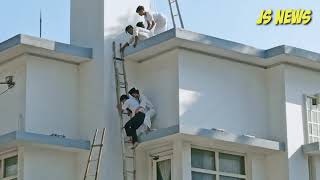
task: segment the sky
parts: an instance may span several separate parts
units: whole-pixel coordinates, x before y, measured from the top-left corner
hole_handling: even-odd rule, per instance
[[[186,29],[192,31],[253,46],[262,49],[267,49],[276,46],[285,44],[313,51],[320,53],[320,1],[316,0],[239,0],[179,0],[180,6]],[[39,36],[39,19],[40,9],[42,10],[43,22],[43,37],[48,39],[66,43],[69,43],[70,34],[70,4],[69,0],[1,0],[0,13],[0,42],[1,42],[17,34],[26,34],[34,36]],[[262,9],[271,9],[275,11],[279,9],[306,9],[313,10],[312,21],[309,25],[296,25],[276,26],[272,24],[268,26],[256,26],[256,22]],[[168,4],[168,0],[152,0],[152,5],[155,11],[162,12],[170,17]]]

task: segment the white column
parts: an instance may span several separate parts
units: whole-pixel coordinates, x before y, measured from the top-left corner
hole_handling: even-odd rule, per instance
[[[76,45],[93,48],[93,61],[81,64],[79,69],[80,83],[79,82],[80,100],[79,106],[80,117],[79,121],[81,138],[87,139],[91,139],[95,128],[107,127],[104,150],[102,158],[100,178],[102,180],[108,179],[117,180],[123,179],[122,173],[121,146],[121,141],[120,126],[116,106],[116,99],[112,55],[112,42],[116,37],[124,32],[126,25],[134,23],[140,18],[135,11],[136,7],[141,4],[149,8],[149,0],[71,0],[71,25],[70,29],[71,44]],[[88,157],[84,155],[79,158],[79,162]],[[79,180],[82,176],[83,170],[81,170]]]
[[[173,180],[191,180],[191,147],[190,143],[184,142],[181,140],[176,140],[173,145],[173,157],[172,162],[173,170],[172,174]]]
[[[309,157],[309,166],[310,170],[309,171],[311,174],[310,180],[320,180],[320,157],[318,156],[311,156],[313,157]]]

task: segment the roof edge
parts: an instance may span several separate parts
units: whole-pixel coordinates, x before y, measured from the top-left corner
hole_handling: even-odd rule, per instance
[[[91,48],[82,47],[69,44],[62,43],[45,39],[27,35],[21,34],[19,34],[11,38],[0,43],[0,53],[9,49],[17,46],[22,45],[39,48],[49,50],[58,53],[64,54],[81,58],[90,59],[94,58],[93,57],[93,49]]]
[[[256,57],[262,59],[269,59],[277,56],[284,55],[288,55],[306,59],[311,60],[315,62],[320,62],[320,53],[318,53],[311,51],[291,46],[286,45],[282,45],[263,50],[250,46],[236,42],[202,34],[178,28],[179,29],[171,29],[165,32],[152,37],[139,43],[136,48],[130,47],[126,49],[125,56],[132,56],[146,49],[152,48],[152,46],[158,45],[171,40],[182,40],[197,43],[204,45],[226,50],[244,55]],[[181,44],[176,44],[177,48],[181,46]]]

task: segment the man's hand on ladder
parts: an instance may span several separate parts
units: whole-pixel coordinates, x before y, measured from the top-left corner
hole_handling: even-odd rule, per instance
[[[117,108],[120,113],[122,113],[123,112],[122,105],[121,103],[117,105]]]

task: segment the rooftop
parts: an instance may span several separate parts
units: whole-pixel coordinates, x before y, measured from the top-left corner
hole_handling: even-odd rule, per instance
[[[7,62],[14,58],[24,54],[29,54],[38,56],[51,58],[57,60],[68,62],[74,64],[79,64],[83,62],[88,61],[92,59],[92,48],[86,48],[57,42],[31,36],[19,34],[1,43],[0,44],[0,64]]]
[[[151,57],[155,56],[174,49],[184,49],[209,55],[218,57],[229,60],[240,62],[265,68],[268,68],[280,64],[292,64],[316,69],[320,69],[320,54],[310,51],[290,46],[284,45],[265,50],[258,49],[253,47],[238,43],[205,35],[181,29],[172,29],[148,39],[139,43],[136,48],[130,47],[126,50],[125,54],[126,60],[141,62],[147,60]]]

